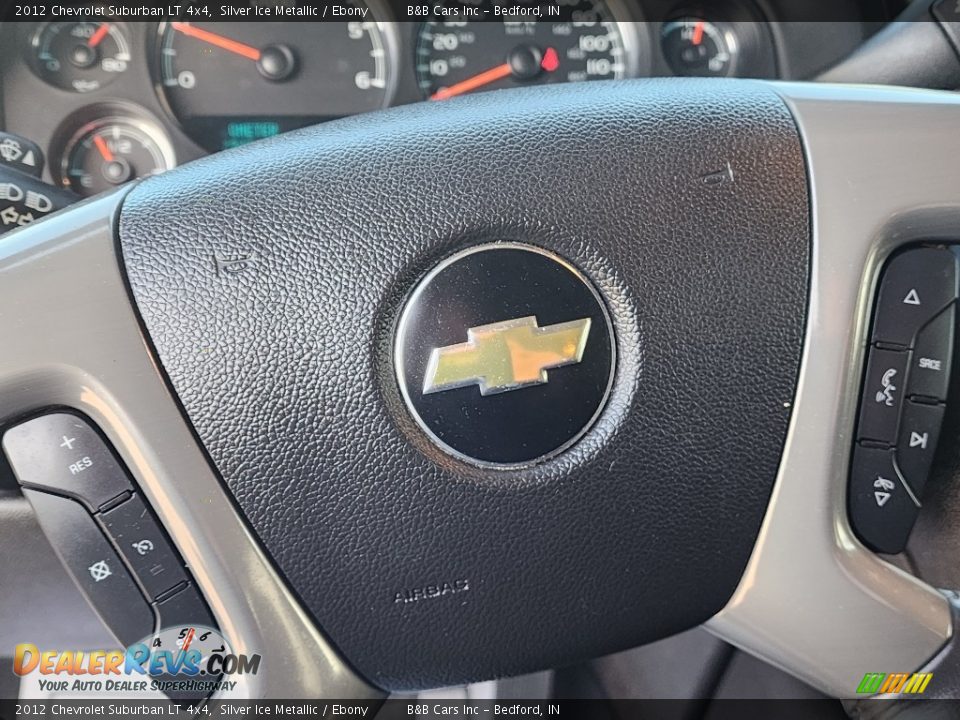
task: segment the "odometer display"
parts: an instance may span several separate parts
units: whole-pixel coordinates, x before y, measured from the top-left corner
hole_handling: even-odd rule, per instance
[[[417,45],[416,70],[420,87],[426,98],[439,100],[470,92],[536,84],[624,78],[635,74],[636,63],[632,53],[633,41],[625,24],[616,21],[602,0],[560,3],[557,19],[547,17],[536,21],[463,21],[454,16],[428,20],[421,28]],[[484,17],[494,17],[494,0],[483,0],[477,5]]]
[[[186,132],[199,144],[210,151],[218,151],[251,140],[338,117],[384,108],[389,101],[393,82],[390,43],[383,25],[375,21],[327,22],[171,22],[161,25],[159,43],[159,86],[166,105]]]

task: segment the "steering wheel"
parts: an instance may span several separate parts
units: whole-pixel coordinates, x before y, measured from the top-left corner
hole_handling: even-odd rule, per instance
[[[0,389],[6,428],[56,408],[78,413],[103,434],[166,529],[233,650],[262,654],[262,672],[240,678],[250,697],[380,697],[383,691],[425,688],[533,671],[631,647],[704,623],[717,635],[837,697],[853,697],[865,671],[949,668],[955,616],[950,598],[872,551],[850,523],[848,485],[876,292],[885,262],[908,245],[939,248],[960,239],[960,97],[946,92],[759,81],[647,80],[546,87],[492,93],[343,120],[226,152],[96,198],[11,234],[0,245]]]

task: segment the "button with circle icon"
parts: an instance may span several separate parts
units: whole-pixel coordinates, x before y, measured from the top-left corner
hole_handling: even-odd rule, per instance
[[[150,598],[154,600],[187,581],[187,576],[179,557],[155,517],[139,494],[135,494],[126,501],[98,515],[105,530],[117,546]]]
[[[88,571],[95,582],[101,582],[113,574],[106,560],[100,560],[88,567]]]

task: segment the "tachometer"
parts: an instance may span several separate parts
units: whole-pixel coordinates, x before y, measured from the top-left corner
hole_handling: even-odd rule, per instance
[[[328,119],[378,109],[389,103],[393,85],[392,42],[386,27],[372,18],[369,7],[356,0],[347,5],[366,13],[366,20],[346,22],[214,22],[168,22],[160,26],[159,53],[159,87],[164,100],[185,131],[202,147],[215,151]]]
[[[558,5],[559,16],[544,16],[536,21],[509,19],[497,23],[489,19],[470,21],[458,15],[437,17],[423,24],[418,38],[416,71],[420,88],[428,99],[439,100],[470,92],[535,84],[624,78],[637,73],[636,38],[631,24],[617,22],[603,0],[572,0]],[[494,18],[501,5],[494,0],[482,0],[476,5],[480,18]]]

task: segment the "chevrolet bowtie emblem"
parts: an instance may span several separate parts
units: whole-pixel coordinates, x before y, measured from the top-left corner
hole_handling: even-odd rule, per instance
[[[592,320],[585,318],[539,328],[535,315],[467,329],[467,342],[432,350],[424,379],[423,393],[427,394],[477,384],[483,396],[505,392],[548,382],[547,370],[581,362]]]

